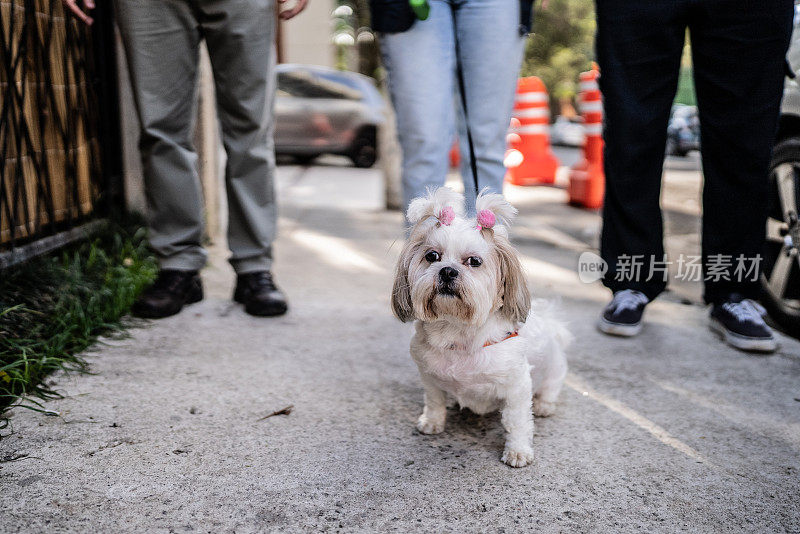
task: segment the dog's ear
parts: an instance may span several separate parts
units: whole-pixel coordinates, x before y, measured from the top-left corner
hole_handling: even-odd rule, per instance
[[[483,229],[490,229],[501,230],[502,234],[507,234],[504,228],[510,225],[517,213],[517,209],[513,206],[500,194],[488,192],[488,188],[484,188],[477,197],[476,202],[476,212],[479,227]],[[500,224],[502,228],[495,226],[496,222]]]
[[[531,299],[524,271],[520,262],[516,251],[509,242],[507,227],[518,212],[501,194],[489,193],[487,188],[480,192],[476,200],[476,211],[477,225],[484,238],[494,243],[499,258],[502,298],[502,304],[500,311],[506,318],[515,323],[525,322],[531,307]]]
[[[410,203],[406,215],[409,222],[415,226],[431,217],[435,218],[445,225],[449,225],[455,215],[462,215],[464,210],[464,204],[463,195],[460,194],[447,187],[441,187],[435,190],[429,190],[426,196],[413,199]]]
[[[531,305],[531,298],[525,274],[516,251],[504,235],[494,235],[495,249],[499,257],[502,297],[502,304],[500,311],[507,319],[515,323],[525,322],[530,311]]]
[[[421,242],[420,236],[421,232],[413,232],[407,241],[402,250],[396,267],[391,300],[391,305],[393,313],[400,321],[405,322],[413,319],[413,306],[411,298],[411,288],[408,278],[408,274],[411,262],[417,249]]]

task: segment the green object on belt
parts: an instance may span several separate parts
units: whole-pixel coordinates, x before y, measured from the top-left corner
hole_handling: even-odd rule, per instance
[[[430,13],[430,6],[427,0],[409,0],[410,5],[417,18],[421,20],[426,20]]]

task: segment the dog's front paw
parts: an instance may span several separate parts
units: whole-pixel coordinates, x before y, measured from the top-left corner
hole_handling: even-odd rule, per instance
[[[437,434],[443,432],[445,425],[444,420],[440,420],[434,421],[430,419],[423,414],[419,418],[416,427],[418,431],[424,434]]]
[[[527,448],[519,450],[506,448],[501,459],[503,462],[512,467],[524,467],[531,464],[534,458],[534,453],[532,448]]]
[[[539,399],[534,399],[533,404],[533,412],[535,416],[540,417],[549,417],[555,413],[556,406],[555,402],[544,401]]]

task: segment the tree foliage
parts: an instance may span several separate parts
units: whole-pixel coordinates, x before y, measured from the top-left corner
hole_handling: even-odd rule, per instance
[[[522,76],[534,75],[540,77],[548,88],[552,100],[559,100],[573,98],[577,92],[579,73],[590,69],[594,56],[594,44],[595,24],[593,0],[549,0],[545,8],[538,1],[533,28],[534,33],[528,40],[525,57],[522,68]]]

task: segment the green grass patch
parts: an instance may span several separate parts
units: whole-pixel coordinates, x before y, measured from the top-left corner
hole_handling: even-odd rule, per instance
[[[40,257],[0,272],[0,428],[4,428],[9,422],[1,416],[15,406],[44,411],[42,401],[60,396],[44,380],[50,373],[60,370],[71,372],[87,372],[89,367],[79,354],[96,340],[99,335],[120,331],[123,325],[121,319],[129,310],[138,293],[153,280],[158,269],[155,260],[146,247],[145,232],[139,220],[104,223],[90,238],[48,255]]]

